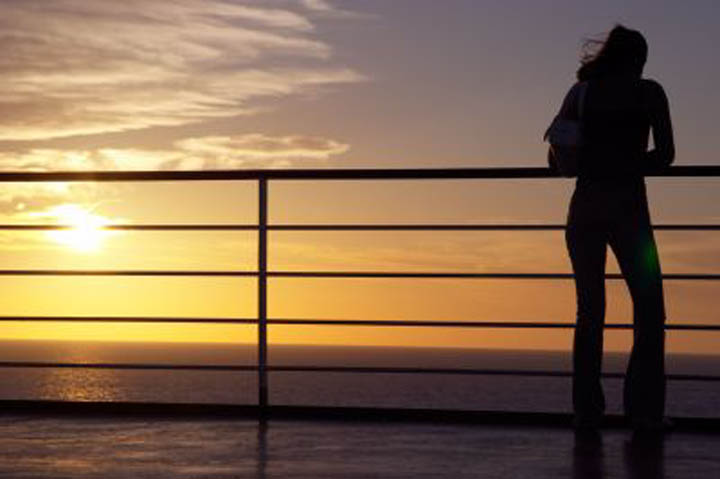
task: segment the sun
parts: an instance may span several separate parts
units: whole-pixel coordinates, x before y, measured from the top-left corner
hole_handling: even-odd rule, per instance
[[[72,227],[68,229],[48,231],[47,236],[56,242],[78,252],[94,252],[99,250],[105,238],[113,233],[103,228],[110,223],[110,220],[94,213],[76,204],[62,204],[49,209],[46,215],[56,218],[60,224]]]

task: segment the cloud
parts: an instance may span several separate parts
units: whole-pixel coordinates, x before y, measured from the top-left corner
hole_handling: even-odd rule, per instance
[[[322,137],[301,135],[271,136],[257,133],[226,136],[193,137],[178,140],[169,149],[106,148],[75,150],[48,148],[33,148],[18,151],[0,152],[0,170],[27,171],[193,170],[198,169],[269,168],[291,167],[300,164],[322,166],[332,157],[346,152],[349,148],[348,144]],[[24,218],[28,212],[42,211],[54,206],[68,202],[90,204],[113,195],[119,187],[106,184],[82,183],[59,183],[29,184],[6,184],[0,191],[0,217],[7,215],[18,218]]]
[[[99,199],[113,192],[117,187],[105,185],[102,189],[96,185],[87,183],[68,183],[58,182],[38,184],[22,183],[5,185],[0,192],[0,221],[7,222],[7,218],[19,219],[23,222],[38,222],[31,219],[33,214],[69,202],[88,205],[97,203]]]
[[[228,0],[125,0],[121,2],[72,0],[4,0],[0,6],[0,39],[3,49],[0,65],[0,140],[39,140],[85,134],[95,134],[161,126],[177,126],[211,119],[254,113],[257,101],[300,93],[311,88],[361,81],[364,77],[350,68],[330,65],[332,47],[316,37],[314,26],[308,18],[290,7],[273,8],[264,3],[244,5]]]
[[[326,1],[324,0],[302,0],[302,4],[309,10],[321,11],[325,12],[326,11],[330,11],[334,8]]]
[[[300,0],[300,2],[304,8],[314,15],[326,18],[333,18],[358,19],[373,19],[377,18],[375,14],[362,13],[355,11],[347,10],[336,7],[335,5],[328,0]]]
[[[220,169],[244,167],[286,167],[309,161],[325,161],[348,150],[349,145],[328,138],[301,135],[271,136],[257,133],[229,136],[213,136],[188,138],[176,141],[171,149],[149,150],[125,148],[103,148],[88,150],[72,150],[45,148],[37,148],[21,151],[0,153],[0,169],[20,171],[161,170],[190,169]]]
[[[241,166],[260,166],[283,167],[290,166],[297,161],[312,160],[328,160],[331,156],[343,153],[349,149],[348,145],[325,138],[296,135],[281,137],[272,137],[260,134],[248,134],[232,137],[206,137],[185,139],[175,143],[181,153],[181,159],[176,164],[166,163],[162,167],[171,166],[175,169],[206,168],[231,168]]]

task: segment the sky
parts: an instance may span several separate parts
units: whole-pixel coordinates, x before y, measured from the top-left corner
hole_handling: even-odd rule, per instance
[[[601,37],[618,22],[643,31],[650,45],[646,76],[660,81],[669,96],[677,143],[677,165],[713,164],[718,145],[715,114],[720,108],[720,66],[715,62],[720,5],[712,1],[348,0],[155,0],[151,1],[5,0],[0,4],[0,112],[0,169],[7,171],[288,168],[544,166],[546,146],[540,138],[574,79],[584,39]],[[254,233],[102,232],[100,226],[113,223],[251,223],[256,221],[256,186],[247,182],[179,184],[5,184],[0,190],[0,219],[5,223],[70,223],[79,226],[74,232],[0,233],[0,257],[4,268],[254,269],[256,240]],[[401,182],[284,182],[270,185],[270,222],[279,223],[563,223],[572,181],[544,180]],[[302,318],[574,321],[574,289],[570,281],[271,279],[270,317]],[[569,272],[562,231],[437,233],[358,232],[270,233],[270,270],[325,270]],[[3,315],[255,317],[255,287],[252,279],[70,278],[1,276]],[[569,332],[292,327],[270,329],[270,340],[277,343],[374,344],[550,349],[568,349]],[[0,338],[177,341],[254,341],[253,327],[126,324],[60,324],[11,322],[0,324]],[[717,179],[648,179],[652,214],[657,223],[718,223]],[[664,272],[716,272],[720,261],[719,233],[661,232],[657,236]],[[712,283],[667,281],[667,315],[672,322],[719,322]],[[714,334],[670,333],[668,346],[675,351],[713,352]],[[608,322],[630,322],[631,310],[623,283],[609,282]],[[608,332],[608,349],[627,349],[628,334]]]

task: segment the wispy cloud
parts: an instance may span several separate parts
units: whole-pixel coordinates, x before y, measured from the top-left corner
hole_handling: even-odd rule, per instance
[[[99,193],[98,188],[91,184],[73,183],[62,183],[27,184],[23,183],[7,185],[0,190],[0,217],[4,220],[11,217],[13,218],[26,219],[28,214],[43,210],[68,202],[72,202],[80,204],[91,204],[98,201]],[[105,194],[112,189],[105,187]]]
[[[311,10],[320,11],[331,11],[332,7],[327,1],[323,0],[302,0],[302,4],[307,8]]]
[[[349,145],[327,138],[301,135],[271,136],[257,133],[229,136],[214,136],[187,138],[176,141],[170,149],[147,150],[139,149],[102,148],[89,150],[72,150],[45,148],[36,148],[20,151],[0,153],[0,168],[12,170],[35,171],[70,170],[160,170],[183,169],[212,169],[246,167],[285,167],[312,160],[321,162],[343,153],[349,149]]]
[[[273,137],[260,134],[247,134],[232,137],[226,136],[191,138],[176,142],[180,158],[172,162],[164,162],[162,168],[229,168],[247,166],[282,167],[296,165],[298,161],[315,160],[326,161],[332,156],[346,152],[350,146],[331,139],[298,135],[279,137]]]
[[[171,148],[154,150],[135,148],[104,148],[81,150],[46,148],[32,148],[18,151],[0,152],[0,169],[22,171],[167,170],[190,169],[277,168],[305,165],[322,166],[334,156],[342,154],[350,148],[348,144],[322,137],[298,135],[270,136],[258,133],[227,136],[192,137],[176,141]],[[115,194],[115,188],[108,184],[101,186],[91,183],[55,183],[51,184],[19,184],[7,185],[0,190],[0,217],[6,216],[26,220],[29,212],[44,211],[51,207],[70,202],[81,204],[93,204],[102,198],[107,199]]]
[[[65,0],[4,0],[0,8],[0,39],[4,48],[0,63],[0,140],[35,140],[163,126],[181,125],[211,119],[252,113],[261,99],[295,94],[314,87],[360,81],[363,77],[352,69],[331,64],[332,46],[316,37],[314,26],[299,4],[282,3],[283,8],[269,7],[265,2],[245,5],[229,0],[143,0],[103,1]],[[322,9],[324,2],[311,2],[308,6]]]

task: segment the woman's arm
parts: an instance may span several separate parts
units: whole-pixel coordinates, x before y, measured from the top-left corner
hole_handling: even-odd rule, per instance
[[[674,139],[667,97],[661,85],[654,81],[648,80],[646,82],[648,94],[648,105],[649,109],[650,125],[652,129],[653,140],[655,148],[646,154],[647,166],[652,170],[661,169],[667,167],[674,161],[675,155]]]
[[[565,97],[558,113],[558,117],[573,120],[579,120],[579,106],[581,87],[582,83],[577,82],[570,88]]]

